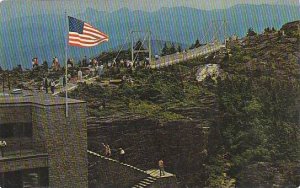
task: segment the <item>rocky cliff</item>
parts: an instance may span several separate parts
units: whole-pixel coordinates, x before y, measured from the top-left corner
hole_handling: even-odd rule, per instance
[[[201,185],[205,185],[204,179],[206,179],[205,166],[207,160],[208,128],[202,126],[200,122],[184,121],[178,121],[161,124],[157,121],[143,118],[132,119],[128,120],[116,119],[113,121],[98,120],[95,118],[89,118],[88,137],[89,149],[96,151],[101,151],[103,149],[101,145],[102,142],[109,143],[111,148],[113,148],[113,158],[118,159],[118,154],[116,149],[122,147],[126,153],[126,163],[136,166],[142,169],[149,169],[158,168],[158,162],[161,158],[164,160],[166,167],[166,171],[176,174],[177,178],[179,182],[192,182],[197,181]]]

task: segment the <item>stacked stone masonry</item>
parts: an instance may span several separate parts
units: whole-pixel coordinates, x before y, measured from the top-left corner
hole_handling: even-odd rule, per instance
[[[1,167],[0,172],[9,171],[13,171],[19,169],[29,168],[43,167],[47,165],[49,173],[49,187],[53,187],[57,188],[64,187],[76,187],[81,188],[88,187],[87,148],[86,106],[86,102],[68,99],[69,115],[66,119],[65,114],[66,107],[64,98],[48,96],[38,96],[24,97],[20,96],[16,97],[4,97],[0,98],[0,124],[28,123],[32,123],[32,138],[25,138],[8,139],[8,145],[7,149],[15,147],[20,143],[20,139],[25,142],[28,142],[27,146],[35,152],[26,158],[22,157],[12,158],[8,160],[8,158],[0,160]],[[43,154],[43,157],[36,156]]]

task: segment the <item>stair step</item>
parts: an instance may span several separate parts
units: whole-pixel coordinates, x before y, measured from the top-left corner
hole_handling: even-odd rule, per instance
[[[141,181],[141,183],[148,185],[152,183],[142,180],[144,181]]]
[[[148,177],[148,179],[157,180],[157,178],[153,177]]]
[[[143,186],[144,187],[148,185],[141,182],[137,185]]]
[[[153,183],[154,181],[155,180],[145,179],[143,180],[150,183]]]

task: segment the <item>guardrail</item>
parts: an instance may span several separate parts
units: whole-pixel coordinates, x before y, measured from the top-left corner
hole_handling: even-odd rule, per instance
[[[152,62],[152,68],[158,68],[164,66],[172,65],[178,63],[188,60],[214,52],[219,51],[222,47],[223,49],[224,45],[217,43],[215,44],[208,44],[204,46],[202,46],[198,48],[192,49],[185,52],[163,56],[158,59],[153,61],[155,63],[153,64]]]

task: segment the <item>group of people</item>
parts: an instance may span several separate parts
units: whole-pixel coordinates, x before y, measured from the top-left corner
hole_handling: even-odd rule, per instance
[[[60,64],[57,57],[53,57],[52,64],[51,66],[52,70],[56,71],[60,70]],[[32,60],[32,68],[34,69],[38,67],[39,66],[39,62],[37,57],[34,57]],[[46,60],[43,62],[43,66],[46,66],[44,65],[45,63],[48,67],[48,64]]]
[[[112,156],[112,152],[110,146],[107,144],[102,143],[104,156],[106,157],[110,157]],[[119,161],[123,163],[125,162],[125,150],[122,148],[118,148],[118,153]]]
[[[55,90],[55,81],[52,79],[48,80],[47,76],[46,78],[45,76],[43,79],[43,84],[42,89],[45,90],[46,95],[48,92],[49,85],[50,87],[51,93],[54,94]]]
[[[108,144],[102,143],[103,149],[103,153],[105,157],[110,157],[112,156],[112,152],[110,146]],[[118,148],[118,154],[119,160],[122,164],[123,163],[125,162],[125,150],[122,148]],[[165,167],[164,162],[161,158],[158,162],[159,172],[160,170],[160,176],[164,176],[165,175],[165,171],[164,169]]]

